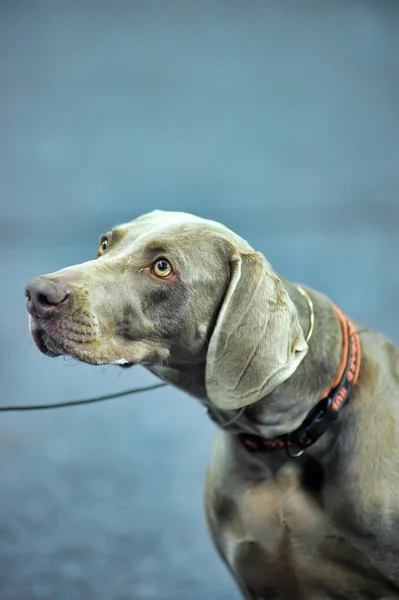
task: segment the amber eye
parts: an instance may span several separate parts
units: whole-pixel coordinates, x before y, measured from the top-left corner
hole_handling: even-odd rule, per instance
[[[152,269],[155,275],[162,278],[169,276],[172,272],[172,267],[170,263],[165,259],[164,260],[163,258],[158,260],[153,264]]]
[[[99,248],[99,253],[102,253],[106,251],[109,245],[109,241],[108,238],[104,238],[101,242]]]

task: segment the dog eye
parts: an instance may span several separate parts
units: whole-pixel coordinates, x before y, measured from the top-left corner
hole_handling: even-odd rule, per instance
[[[161,259],[157,260],[153,265],[152,269],[155,275],[159,277],[164,278],[168,276],[172,273],[172,267],[170,263],[165,259]]]
[[[100,254],[106,251],[109,245],[109,241],[108,238],[105,238],[101,240],[98,252]]]

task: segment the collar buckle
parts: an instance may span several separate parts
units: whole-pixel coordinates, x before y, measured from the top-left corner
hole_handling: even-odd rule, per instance
[[[316,442],[325,432],[331,423],[335,421],[338,417],[338,413],[331,408],[334,398],[331,394],[323,399],[310,411],[305,420],[299,428],[287,435],[285,442],[285,448],[288,455],[293,458],[301,455],[305,450]]]

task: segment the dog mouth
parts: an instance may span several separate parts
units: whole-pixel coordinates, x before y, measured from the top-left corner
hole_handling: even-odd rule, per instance
[[[30,315],[30,329],[33,340],[40,352],[50,357],[57,357],[63,355],[72,357],[82,361],[91,363],[92,361],[86,359],[86,357],[81,356],[82,352],[86,355],[83,349],[93,343],[95,339],[90,333],[81,328],[78,330],[76,325],[73,321],[66,322],[62,320],[52,320],[42,319],[35,315]]]
[[[61,356],[69,356],[87,364],[96,365],[101,365],[114,364],[124,369],[134,366],[137,363],[121,359],[111,362],[105,354],[99,350],[100,343],[99,340],[83,330],[77,331],[76,325],[70,323],[66,324],[50,322],[46,320],[42,322],[39,317],[30,315],[29,323],[32,338],[36,346],[41,353],[49,357],[53,358]]]
[[[36,346],[40,352],[47,356],[52,357],[57,357],[65,354],[60,345],[58,341],[57,341],[42,327],[37,319],[31,316],[30,319],[30,329],[32,338]]]

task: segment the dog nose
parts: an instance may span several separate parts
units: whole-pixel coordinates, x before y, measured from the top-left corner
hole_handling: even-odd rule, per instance
[[[67,306],[70,294],[66,288],[61,284],[45,278],[37,278],[32,281],[26,286],[25,293],[28,299],[27,304],[27,310],[32,315],[44,316],[49,315]]]

